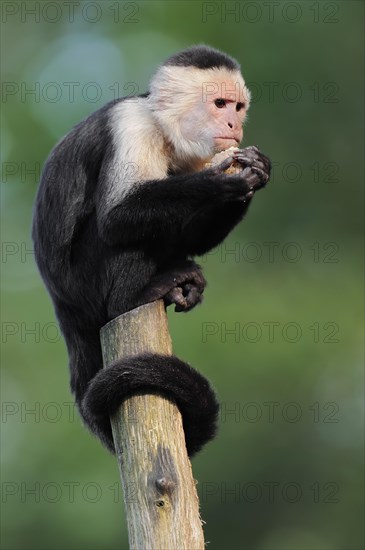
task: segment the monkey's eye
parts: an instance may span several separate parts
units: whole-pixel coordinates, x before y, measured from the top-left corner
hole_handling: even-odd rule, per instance
[[[240,110],[245,108],[245,104],[240,102],[238,104],[237,102],[236,109],[237,112],[240,111]]]
[[[226,105],[226,101],[224,99],[220,98],[214,101],[215,106],[218,108],[222,108]]]

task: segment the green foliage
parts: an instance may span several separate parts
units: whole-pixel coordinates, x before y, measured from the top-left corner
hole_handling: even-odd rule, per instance
[[[58,2],[11,2],[2,3],[2,47],[3,112],[2,129],[2,362],[3,366],[2,469],[3,508],[2,547],[7,550],[114,549],[128,546],[116,461],[82,427],[69,393],[66,349],[55,324],[53,309],[34,264],[29,236],[33,202],[40,168],[54,144],[78,121],[115,96],[146,90],[149,77],[159,62],[178,49],[202,41],[224,50],[239,59],[254,98],[245,133],[245,145],[258,144],[274,161],[273,181],[255,199],[248,216],[221,247],[201,260],[209,284],[204,305],[186,316],[169,313],[175,352],[201,370],[213,382],[222,403],[219,437],[193,461],[209,549],[285,550],[356,550],[362,548],[363,496],[362,466],[363,378],[362,226],[363,144],[363,3],[354,1],[318,2],[116,2],[107,0],[102,2]]]

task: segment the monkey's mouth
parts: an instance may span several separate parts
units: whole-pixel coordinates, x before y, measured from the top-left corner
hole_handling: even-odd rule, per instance
[[[240,143],[240,140],[232,136],[218,136],[213,139],[220,139],[225,140],[236,141],[236,143]]]

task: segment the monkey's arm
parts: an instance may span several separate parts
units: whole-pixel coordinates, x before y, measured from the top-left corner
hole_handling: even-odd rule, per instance
[[[169,176],[164,179],[135,183],[119,202],[110,207],[111,201],[106,193],[102,194],[98,202],[101,207],[98,213],[98,221],[100,234],[108,244],[125,246],[132,245],[176,247],[188,254],[203,254],[221,242],[243,216],[251,199],[254,190],[262,186],[262,175],[248,168],[239,174],[228,176],[222,172],[226,162],[218,167],[186,175]],[[267,175],[270,170],[264,155],[257,153],[257,161]]]

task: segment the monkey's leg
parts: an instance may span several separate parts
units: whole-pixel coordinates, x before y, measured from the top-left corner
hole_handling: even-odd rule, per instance
[[[191,310],[194,306],[201,302],[203,298],[203,294],[206,282],[201,269],[195,262],[187,260],[186,261],[176,265],[165,271],[154,276],[142,292],[139,300],[140,305],[154,301],[163,297],[166,305],[176,304],[175,311],[179,312]]]

